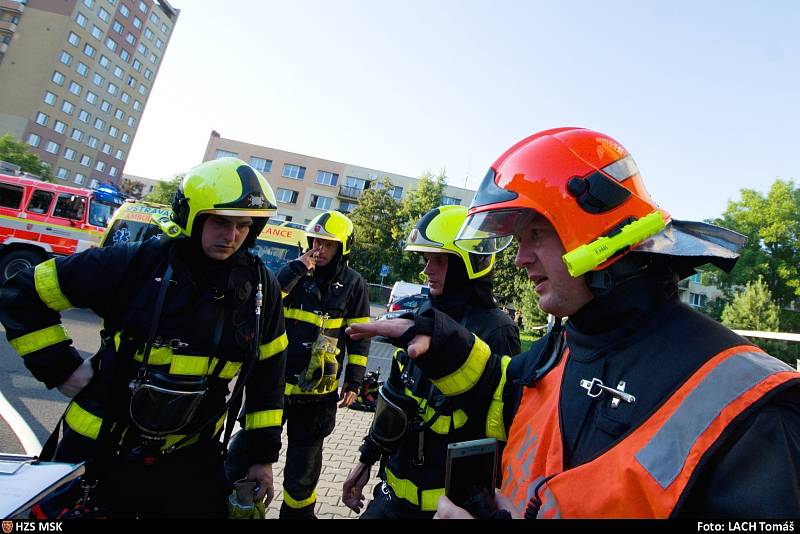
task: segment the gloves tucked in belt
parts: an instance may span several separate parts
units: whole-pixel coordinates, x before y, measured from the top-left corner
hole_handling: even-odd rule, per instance
[[[298,385],[302,391],[324,391],[323,386],[328,389],[332,389],[338,374],[338,364],[336,357],[339,351],[336,338],[320,334],[311,346],[311,354],[309,362],[307,366],[298,376]]]

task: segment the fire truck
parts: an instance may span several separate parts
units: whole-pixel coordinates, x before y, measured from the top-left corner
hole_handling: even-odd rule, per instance
[[[124,200],[114,187],[102,186],[93,190],[54,184],[31,178],[0,174],[0,282],[4,282],[18,271],[40,263],[53,256],[68,255],[99,245],[104,230],[113,212]]]

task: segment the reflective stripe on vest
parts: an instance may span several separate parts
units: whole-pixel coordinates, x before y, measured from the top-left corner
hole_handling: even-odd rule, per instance
[[[21,336],[9,341],[9,344],[23,357],[31,353],[62,342],[72,340],[62,324],[57,324]]]
[[[501,360],[501,378],[499,383],[493,394],[492,400],[488,410],[486,422],[486,437],[494,437],[500,441],[506,441],[507,437],[503,414],[504,404],[502,396],[506,381],[506,371],[511,358],[507,356],[503,356]]]
[[[170,434],[166,436],[165,444],[161,448],[161,450],[165,450],[186,437],[186,434]],[[216,436],[222,429],[227,414],[225,414],[219,418],[215,425],[214,436]],[[175,450],[179,450],[191,445],[197,443],[200,437],[199,435],[195,435],[180,447]]]
[[[42,302],[51,309],[57,312],[63,311],[72,308],[73,306],[63,293],[60,288],[55,261],[54,257],[34,267],[34,282],[37,293]]]
[[[319,328],[323,327],[323,319],[321,315],[313,312],[292,308],[285,308],[284,313],[285,319],[294,319],[300,321],[309,323]],[[325,330],[340,328],[344,323],[344,318],[330,318],[325,321]]]
[[[367,362],[367,356],[363,355],[353,354],[348,354],[348,364],[352,364],[361,366],[366,368]]]
[[[251,413],[246,414],[245,430],[250,430],[262,428],[281,426],[282,423],[283,409],[276,409],[274,410],[268,410]]]
[[[447,396],[453,396],[465,393],[477,383],[483,372],[491,352],[487,344],[473,334],[474,344],[467,359],[461,367],[449,375],[432,381],[441,392]]]
[[[420,508],[423,511],[435,511],[440,497],[444,495],[445,489],[443,488],[429,489],[420,491],[418,487],[410,480],[397,478],[387,467],[385,470],[387,483],[398,498],[401,498]],[[420,496],[422,501],[420,506]]]
[[[751,346],[738,346],[723,351],[706,362],[644,422],[594,460],[564,471],[558,413],[558,403],[561,379],[567,357],[534,388],[526,388],[509,437],[503,456],[503,493],[511,499],[516,509],[523,513],[531,497],[537,494],[542,503],[538,517],[593,518],[665,518],[672,515],[700,465],[731,423],[750,407],[780,386],[791,381],[800,382],[800,374],[785,364]]]
[[[360,317],[356,318],[348,318],[346,321],[346,325],[349,326],[354,324],[363,323],[367,323],[371,320],[370,319],[369,317]]]
[[[209,375],[214,372],[219,361],[217,357],[175,354],[171,347],[152,348],[148,360],[148,365],[170,365],[169,374],[177,375],[200,376]],[[218,375],[221,379],[232,379],[237,375],[242,366],[242,362],[232,361],[226,361]],[[116,349],[120,348],[120,335],[118,332],[114,337]],[[134,356],[134,361],[143,362],[143,354],[137,352]]]
[[[295,509],[299,509],[304,508],[311,505],[315,503],[317,498],[316,487],[308,498],[299,500],[292,497],[288,492],[284,485],[283,497],[284,501],[289,508]]]
[[[68,407],[64,417],[65,423],[75,432],[95,441],[100,433],[103,419],[80,407],[77,402],[72,401]]]
[[[259,346],[259,360],[264,360],[279,353],[288,347],[288,338],[285,332],[282,335],[267,343]]]

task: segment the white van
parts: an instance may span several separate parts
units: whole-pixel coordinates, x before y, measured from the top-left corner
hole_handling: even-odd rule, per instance
[[[407,296],[420,294],[423,295],[428,295],[430,290],[428,286],[424,285],[400,281],[398,281],[393,285],[390,295],[389,301],[387,304],[387,311],[390,309],[392,304],[399,299]]]

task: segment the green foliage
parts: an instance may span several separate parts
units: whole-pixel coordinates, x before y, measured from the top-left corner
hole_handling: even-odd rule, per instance
[[[406,255],[393,235],[401,205],[390,195],[391,182],[385,177],[382,188],[373,187],[364,191],[357,207],[349,216],[354,225],[355,241],[353,253],[351,253],[350,266],[360,273],[369,281],[376,282],[380,281],[380,269],[383,264],[390,265],[390,273],[383,283],[388,283],[399,279],[396,269],[396,258]]]
[[[142,199],[143,187],[144,187],[143,183],[126,178],[121,181],[119,188],[122,194],[123,194],[128,198]]]
[[[170,206],[179,187],[184,174],[179,174],[168,180],[162,180],[158,182],[152,192],[145,196],[144,200],[150,202],[164,204]]]
[[[44,181],[52,182],[52,178],[49,164],[40,160],[38,156],[29,149],[28,145],[17,140],[10,134],[5,134],[0,139],[0,160],[16,165],[20,166],[21,170],[38,176]]]
[[[731,328],[738,329],[764,331],[778,331],[780,326],[779,319],[779,306],[773,302],[771,293],[767,285],[760,276],[755,282],[748,282],[742,292],[736,295],[730,303],[726,305],[721,314],[722,323]]]

